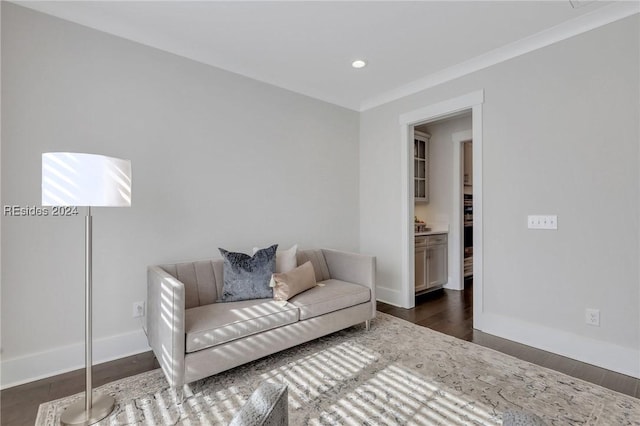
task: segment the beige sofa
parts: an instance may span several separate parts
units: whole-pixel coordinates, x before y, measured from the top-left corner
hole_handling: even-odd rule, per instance
[[[150,344],[171,386],[181,389],[182,385],[207,377],[259,358],[362,322],[369,328],[369,321],[375,317],[375,257],[327,249],[297,251],[298,266],[307,261],[312,262],[319,285],[293,297],[285,304],[269,299],[261,299],[222,303],[216,303],[223,287],[223,262],[222,258],[202,261],[148,267],[147,335]]]

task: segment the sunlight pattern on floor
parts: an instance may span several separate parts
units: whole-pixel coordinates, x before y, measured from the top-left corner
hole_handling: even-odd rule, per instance
[[[337,403],[330,405],[318,418],[310,420],[309,425],[341,424],[352,425],[370,424],[385,425],[497,425],[501,424],[500,418],[491,407],[473,401],[459,392],[448,389],[431,381],[412,370],[394,364],[377,372],[372,378],[344,396]]]
[[[226,425],[258,386],[265,380],[289,385],[289,423],[296,426],[427,425],[500,425],[504,410],[515,409],[535,413],[550,425],[582,425],[586,426],[629,425],[640,426],[640,400],[552,371],[486,348],[429,330],[380,313],[369,333],[360,325],[189,384],[184,388],[185,404],[176,405],[176,391],[170,388],[162,372],[157,370],[113,382],[98,389],[116,396],[116,412],[98,426],[145,425],[149,426],[170,425],[190,426]],[[83,395],[77,395],[42,404],[36,426],[56,426],[63,409]]]

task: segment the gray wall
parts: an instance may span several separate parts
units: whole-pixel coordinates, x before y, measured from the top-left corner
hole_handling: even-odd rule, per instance
[[[483,109],[484,289],[483,330],[631,374],[640,375],[639,259],[639,74],[639,17],[630,17],[425,91],[362,113],[360,128],[361,250],[378,255],[378,285],[386,289],[378,294],[392,296],[401,286],[401,215],[400,136],[399,115],[482,89],[486,90]],[[558,214],[559,229],[555,232],[527,230],[527,214]],[[601,309],[601,327],[586,326],[584,318],[586,307]],[[390,303],[402,304],[398,294]]]
[[[327,246],[376,254],[380,287],[399,288],[401,275],[400,114],[484,88],[484,270],[485,330],[581,359],[580,351],[594,351],[616,363],[619,355],[638,355],[640,328],[639,305],[639,94],[638,15],[400,100],[359,114],[3,2],[2,7],[2,204],[40,205],[40,153],[53,150],[95,152],[133,160],[133,207],[126,209],[94,209],[96,352],[105,359],[145,349],[139,322],[131,318],[131,302],[146,299],[145,268],[148,264],[217,256],[217,247],[247,251],[255,245]],[[83,218],[2,217],[1,271],[2,379],[4,385],[81,365],[83,346]],[[558,213],[558,232],[527,231],[526,214]],[[603,326],[595,328],[584,325],[584,307],[601,308]]]
[[[218,247],[241,251],[278,242],[285,249],[297,242],[301,247],[331,247],[348,250],[359,249],[358,145],[359,141],[358,113],[322,102],[4,2],[2,8],[2,205],[40,205],[40,154],[47,151],[72,151],[96,153],[131,159],[133,172],[133,204],[131,208],[94,208],[94,330],[97,358],[119,357],[146,348],[138,319],[132,319],[132,302],[146,299],[146,265],[219,256]],[[83,358],[83,217],[68,218],[2,217],[2,339],[4,384],[79,366]]]

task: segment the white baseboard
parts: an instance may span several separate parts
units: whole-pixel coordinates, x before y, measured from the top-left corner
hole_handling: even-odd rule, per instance
[[[640,378],[640,349],[625,347],[608,342],[593,339],[567,332],[495,314],[481,313],[480,323],[474,323],[474,327],[486,333],[490,334],[590,364],[637,378]]]
[[[452,277],[453,276],[449,276],[448,279],[447,283],[443,286],[443,288],[452,290],[456,290],[459,291],[464,289],[464,285],[457,279]]]
[[[376,286],[376,300],[395,306],[399,307],[403,307],[402,302],[402,296],[400,290],[384,287]]]
[[[0,388],[4,389],[71,371],[84,368],[84,356],[85,350],[84,341],[70,345],[59,347],[46,351],[9,359],[1,359],[1,381]],[[146,336],[142,329],[131,332],[99,339],[93,340],[93,365],[137,354],[151,350],[147,342]]]

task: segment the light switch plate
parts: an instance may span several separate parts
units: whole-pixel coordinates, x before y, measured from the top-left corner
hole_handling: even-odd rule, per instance
[[[540,229],[557,230],[557,215],[528,215],[528,229]]]

